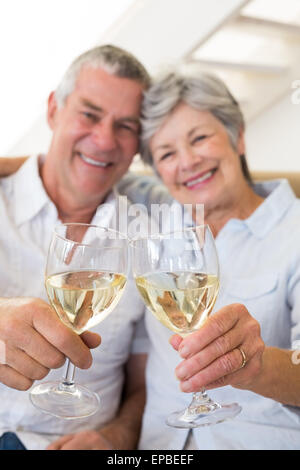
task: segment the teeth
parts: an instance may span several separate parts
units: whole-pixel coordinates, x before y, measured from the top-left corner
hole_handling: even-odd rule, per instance
[[[201,182],[205,181],[207,179],[212,176],[213,172],[213,170],[210,171],[206,173],[202,176],[196,179],[186,183],[186,186],[189,187]]]
[[[80,158],[87,163],[93,165],[93,166],[102,167],[106,167],[111,163],[106,163],[98,161],[96,161],[88,157],[81,153],[80,154]]]

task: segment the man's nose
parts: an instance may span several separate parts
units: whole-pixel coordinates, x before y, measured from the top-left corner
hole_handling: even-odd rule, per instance
[[[95,125],[92,134],[93,142],[98,146],[101,151],[111,151],[116,149],[117,143],[114,125],[113,121],[107,121],[103,119]]]

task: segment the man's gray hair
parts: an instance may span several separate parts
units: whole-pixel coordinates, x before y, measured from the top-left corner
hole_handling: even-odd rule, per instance
[[[186,63],[186,68],[182,65],[163,72],[157,79],[153,81],[152,85],[148,90],[144,92],[144,98],[142,108],[142,130],[140,146],[140,151],[141,157],[145,163],[153,165],[153,161],[149,145],[151,139],[161,126],[167,117],[181,101],[194,108],[203,111],[208,111],[218,119],[225,127],[229,137],[232,146],[236,151],[239,136],[245,125],[243,116],[239,105],[226,86],[218,77],[211,74],[205,73],[197,67],[189,66]],[[241,164],[243,173],[247,181],[251,184],[251,178],[246,159],[244,155],[240,155]]]
[[[59,107],[63,106],[67,97],[71,94],[75,87],[76,81],[81,70],[84,67],[102,68],[108,73],[122,78],[126,78],[134,80],[140,83],[146,88],[148,88],[150,84],[150,77],[147,71],[137,58],[127,51],[118,47],[111,45],[101,45],[87,51],[82,54],[74,60],[67,70],[57,88],[55,92],[55,97]]]

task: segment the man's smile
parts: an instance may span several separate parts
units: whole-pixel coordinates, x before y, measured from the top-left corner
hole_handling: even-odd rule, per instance
[[[95,167],[102,168],[106,168],[113,165],[113,162],[109,162],[101,161],[100,160],[89,157],[82,153],[78,153],[79,156],[81,160],[87,164],[91,165]]]

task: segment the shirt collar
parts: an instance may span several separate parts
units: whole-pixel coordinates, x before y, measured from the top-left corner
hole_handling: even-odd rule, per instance
[[[44,157],[36,155],[29,158],[21,167],[18,171],[7,179],[11,179],[12,187],[15,195],[14,202],[14,211],[16,224],[20,225],[30,220],[42,210],[46,204],[52,205],[55,210],[55,207],[46,192],[39,174],[39,159]]]
[[[260,205],[248,219],[243,221],[256,238],[263,238],[274,228],[290,207],[297,199],[292,189],[287,180],[282,179],[278,180],[268,181],[254,184],[253,189],[259,195],[265,198],[261,205]]]
[[[11,182],[15,196],[14,201],[14,211],[16,224],[20,225],[30,220],[34,217],[47,206],[50,211],[52,211],[54,217],[58,218],[57,210],[54,204],[49,197],[43,185],[39,172],[39,160],[45,157],[42,155],[36,155],[29,158],[20,168],[17,172],[8,178]],[[119,209],[120,203],[118,203],[120,196],[116,188],[113,188],[106,198],[103,204],[100,204],[95,213],[92,223],[104,226],[110,226],[116,213],[117,205]]]

